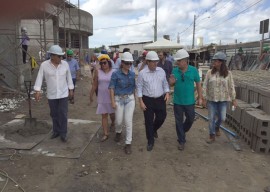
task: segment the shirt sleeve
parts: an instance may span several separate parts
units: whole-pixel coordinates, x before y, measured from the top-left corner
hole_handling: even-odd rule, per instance
[[[143,76],[142,78],[143,74],[142,72],[139,72],[137,82],[137,95],[138,97],[142,97],[142,93],[143,83]]]
[[[115,89],[115,88],[117,77],[116,71],[112,73],[112,74],[108,88],[111,89]]]
[[[234,82],[232,73],[229,71],[229,93],[232,100],[235,100],[236,98],[236,94]]]
[[[163,71],[163,76],[164,76],[162,84],[163,84],[163,88],[165,93],[171,92],[170,91],[167,79],[166,78],[166,74],[164,70]]]
[[[68,63],[66,63],[67,71],[66,76],[67,74],[67,81],[68,87],[70,90],[74,89],[74,84],[73,83],[71,74]]]
[[[207,92],[208,86],[209,76],[210,70],[206,73],[203,85],[202,94],[203,92],[203,98],[207,99]]]
[[[38,73],[34,87],[35,92],[36,91],[40,91],[41,89],[42,84],[43,80],[44,70],[44,64],[41,64],[39,69]]]

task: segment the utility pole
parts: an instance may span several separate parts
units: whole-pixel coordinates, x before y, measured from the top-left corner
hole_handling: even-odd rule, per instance
[[[154,33],[154,42],[157,41],[157,0],[155,0],[155,20]]]
[[[193,28],[193,35],[192,46],[192,50],[194,47],[195,35],[195,31],[196,19],[196,15],[194,15],[194,19]]]
[[[178,31],[177,39],[177,43],[180,43],[180,33]]]

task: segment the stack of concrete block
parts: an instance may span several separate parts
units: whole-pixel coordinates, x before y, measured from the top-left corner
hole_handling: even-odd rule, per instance
[[[238,106],[233,112],[231,109],[231,103],[228,104],[227,113],[227,123],[235,129],[237,133],[254,151],[259,152],[270,154],[270,76],[269,72],[265,71],[252,71],[245,72],[237,71],[233,71],[233,75],[234,77],[238,102]]]
[[[253,127],[252,131],[253,137],[252,135],[251,147],[254,151],[259,152],[267,153],[270,154],[270,115],[260,110],[253,112],[252,116],[253,115],[255,119],[253,123]]]
[[[245,134],[241,132],[242,128],[243,120],[243,116],[247,110],[251,110],[254,108],[251,105],[241,100],[237,100],[237,102],[238,106],[236,107],[234,111],[232,111],[232,105],[230,102],[228,105],[227,112],[227,116],[226,121],[238,134],[239,136],[243,135]]]
[[[268,88],[260,88],[262,89],[258,90],[259,94],[258,95],[258,103],[260,104],[260,108],[265,112],[268,114],[270,114],[270,89]]]

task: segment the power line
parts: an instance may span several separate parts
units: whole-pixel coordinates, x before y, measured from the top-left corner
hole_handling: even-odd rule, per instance
[[[228,21],[241,14],[247,10],[254,6],[264,0],[260,0],[255,3],[251,5],[245,9],[241,11],[235,15],[231,17],[216,25],[212,27],[207,28],[209,29],[214,28],[223,24]]]
[[[103,28],[98,28],[93,30],[99,30],[104,29],[102,30],[107,29],[109,29],[120,28],[133,26],[145,24],[153,22],[151,21],[147,21],[149,22],[145,22],[133,24],[127,25],[118,26],[114,26]]]

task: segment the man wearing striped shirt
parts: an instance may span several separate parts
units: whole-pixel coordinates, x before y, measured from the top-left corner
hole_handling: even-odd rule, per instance
[[[147,151],[152,151],[154,144],[154,138],[158,138],[157,130],[161,127],[165,120],[167,114],[166,111],[166,102],[169,101],[169,86],[166,77],[165,71],[161,68],[156,66],[159,59],[157,53],[153,51],[149,51],[146,56],[146,62],[148,67],[139,72],[137,83],[137,94],[139,99],[140,107],[144,112],[146,135],[148,142],[147,147]]]

